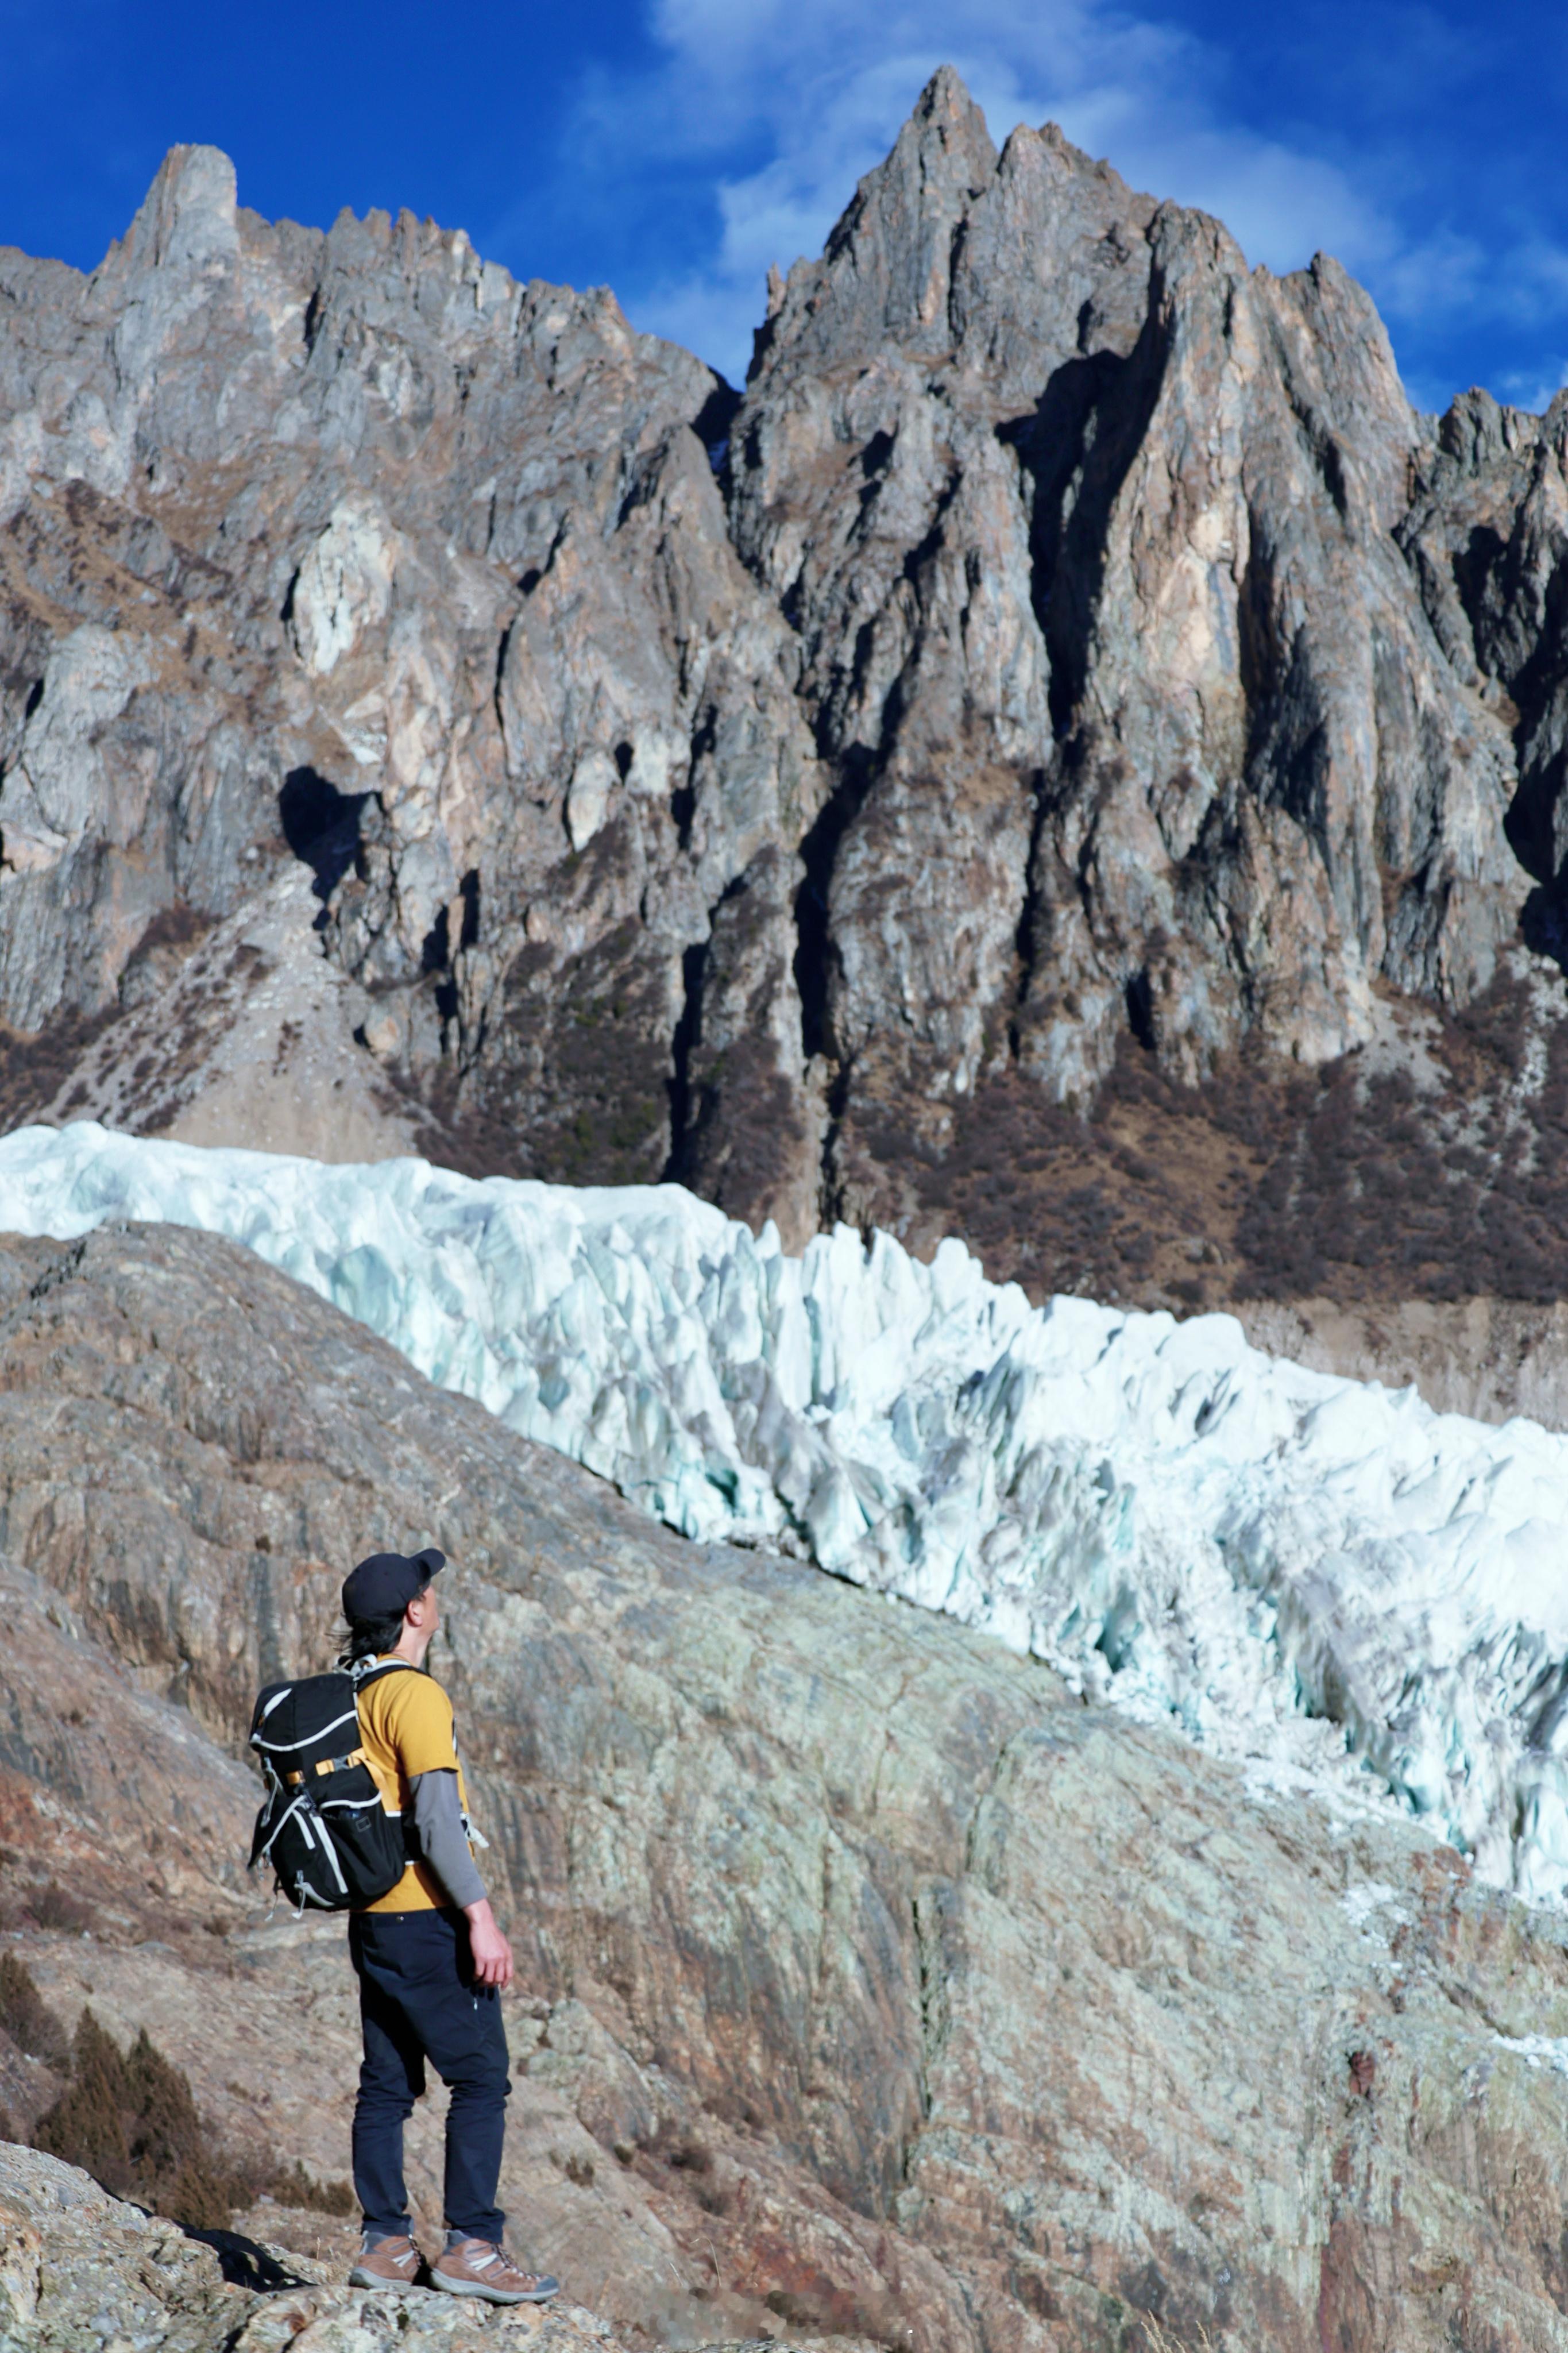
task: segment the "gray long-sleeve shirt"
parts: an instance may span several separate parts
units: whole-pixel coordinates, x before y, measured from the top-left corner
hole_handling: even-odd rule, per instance
[[[486,1893],[464,1832],[456,1769],[442,1768],[414,1776],[410,1781],[416,1830],[421,1855],[454,1905],[461,1909],[483,1899]]]

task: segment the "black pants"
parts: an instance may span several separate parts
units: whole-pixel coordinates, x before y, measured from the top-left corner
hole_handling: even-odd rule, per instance
[[[426,2059],[451,2090],[446,2136],[445,2210],[447,2228],[500,2243],[506,2221],[496,2201],[510,2084],[499,1996],[474,1983],[467,1922],[459,1912],[449,1910],[353,1915],[349,1933],[350,1952],[359,1981],[364,2050],[353,2128],[353,2180],[367,2227],[395,2235],[410,2229],[403,2162],[403,2126],[425,2087]]]

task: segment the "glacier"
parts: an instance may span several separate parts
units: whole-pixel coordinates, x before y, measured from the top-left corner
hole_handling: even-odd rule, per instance
[[[413,1158],[353,1166],[133,1138],[83,1123],[0,1139],[0,1229],[68,1239],[115,1219],[171,1221],[231,1237],[393,1343],[431,1380],[477,1399],[517,1432],[569,1454],[688,1536],[781,1547],[866,1587],[957,1618],[1050,1663],[1079,1693],[1147,1720],[1172,1716],[1202,1746],[1247,1763],[1255,1788],[1314,1788],[1345,1807],[1398,1804],[1471,1857],[1481,1874],[1539,1903],[1568,1900],[1568,1439],[1519,1419],[1499,1428],[1435,1412],[1416,1395],[1322,1375],[1251,1349],[1234,1318],[1122,1312],[1065,1297],[1037,1310],[1016,1286],[993,1284],[956,1240],[921,1264],[886,1234],[825,1233],[796,1258],[675,1186],[594,1190],[458,1176]]]

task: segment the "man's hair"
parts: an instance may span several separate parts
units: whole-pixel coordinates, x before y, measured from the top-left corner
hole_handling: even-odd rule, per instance
[[[395,1649],[402,1633],[406,1609],[395,1613],[348,1621],[348,1629],[338,1660],[339,1666],[346,1668],[363,1658],[376,1656]],[[430,1590],[427,1580],[413,1599],[419,1599]]]

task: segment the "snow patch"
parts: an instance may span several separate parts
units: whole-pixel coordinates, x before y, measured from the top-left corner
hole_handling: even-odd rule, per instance
[[[1404,1924],[1408,1916],[1401,1903],[1400,1891],[1385,1882],[1364,1882],[1348,1887],[1340,1900],[1352,1926],[1367,1934],[1383,1935],[1378,1915],[1388,1912],[1395,1923]]]
[[[1568,2076],[1568,2038],[1549,2038],[1539,2034],[1515,2038],[1495,2033],[1492,2039],[1499,2046],[1522,2057],[1532,2070],[1544,2066]]]
[[[688,1535],[782,1546],[841,1577],[958,1618],[1055,1665],[1076,1689],[1146,1719],[1174,1717],[1205,1747],[1244,1760],[1259,1794],[1310,1785],[1351,1802],[1388,1793],[1497,1880],[1538,1901],[1568,1895],[1568,1441],[1521,1419],[1496,1428],[1432,1412],[1415,1394],[1322,1376],[1252,1350],[1234,1319],[1117,1313],[1069,1298],[1035,1311],[1016,1286],[994,1286],[956,1240],[921,1266],[885,1235],[825,1234],[796,1259],[675,1187],[605,1190],[464,1178],[410,1159],[358,1167],[134,1139],[84,1123],[60,1131],[29,1128],[0,1142],[0,1228],[69,1239],[110,1219],[167,1220],[231,1236],[384,1336],[434,1381],[478,1399],[516,1430],[571,1455]]]

